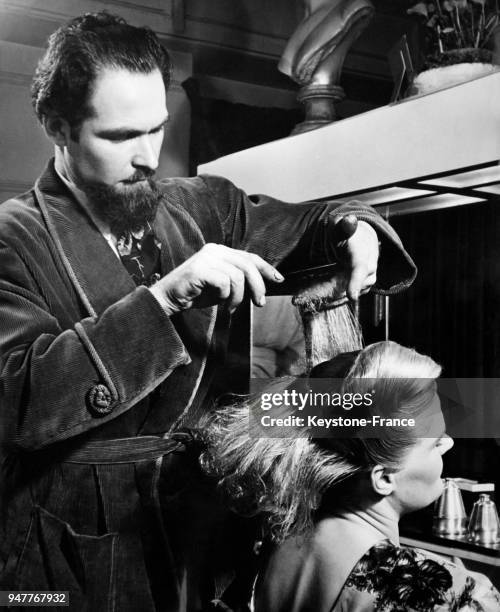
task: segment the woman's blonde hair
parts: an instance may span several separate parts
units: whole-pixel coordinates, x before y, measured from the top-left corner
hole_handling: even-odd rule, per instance
[[[207,473],[215,477],[236,511],[250,515],[261,515],[269,534],[276,540],[307,531],[312,525],[314,511],[320,507],[323,496],[336,485],[350,477],[378,464],[397,470],[407,449],[415,443],[415,438],[401,428],[385,428],[384,435],[376,438],[343,437],[315,438],[305,435],[303,429],[287,430],[287,438],[262,437],[262,430],[253,431],[249,416],[252,410],[258,409],[258,399],[251,398],[243,403],[225,407],[215,412],[204,425],[206,449],[201,458],[202,465]],[[435,381],[442,369],[430,358],[390,341],[373,344],[359,351],[339,355],[331,360],[318,365],[311,374],[324,380],[344,379],[341,388],[342,393],[363,391],[363,385],[369,386],[377,398],[377,411],[382,405],[386,416],[418,416],[430,404],[435,393]],[[270,391],[275,392],[278,387],[285,388],[290,381],[272,383]]]

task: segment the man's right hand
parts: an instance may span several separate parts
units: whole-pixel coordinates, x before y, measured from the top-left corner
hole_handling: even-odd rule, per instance
[[[276,282],[283,282],[283,277],[277,270],[258,255],[217,244],[209,243],[183,263],[159,280],[150,290],[163,307],[169,316],[190,308],[200,308],[225,303],[231,314],[242,301],[247,287],[254,305],[261,306],[265,304],[265,288],[264,279]]]

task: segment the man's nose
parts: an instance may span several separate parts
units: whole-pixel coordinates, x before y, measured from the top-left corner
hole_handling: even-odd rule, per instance
[[[132,161],[132,165],[135,167],[146,167],[152,170],[156,170],[158,166],[159,152],[158,148],[150,135],[143,135],[137,139],[136,147]]]

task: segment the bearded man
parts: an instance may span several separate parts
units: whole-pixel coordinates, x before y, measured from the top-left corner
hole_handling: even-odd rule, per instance
[[[215,374],[223,371],[232,313],[247,294],[257,306],[265,303],[265,282],[280,282],[283,277],[275,266],[294,255],[307,263],[335,257],[331,234],[336,216],[353,212],[359,219],[358,228],[344,250],[353,270],[348,292],[352,298],[375,283],[379,239],[383,246],[379,284],[393,292],[410,284],[416,270],[393,231],[368,207],[348,204],[337,208],[326,203],[287,204],[262,196],[252,199],[226,180],[212,176],[154,181],[167,116],[166,93],[171,72],[168,54],[151,30],[129,26],[121,19],[104,13],[81,16],[55,31],[34,77],[32,95],[35,112],[55,147],[55,155],[31,191],[0,205],[0,450],[1,455],[0,528],[0,581],[3,589],[68,591],[70,610],[172,611],[209,609],[221,595],[227,604],[234,595],[234,560],[243,548],[230,541],[225,515],[198,469],[190,434],[181,427],[195,427],[211,396]]]

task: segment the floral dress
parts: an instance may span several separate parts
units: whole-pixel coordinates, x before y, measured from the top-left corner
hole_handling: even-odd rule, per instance
[[[358,562],[350,574],[332,612],[500,612],[500,594],[487,578],[480,574],[471,572],[443,558],[423,550],[396,547],[388,541],[383,541],[370,549]]]

